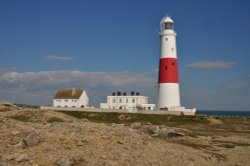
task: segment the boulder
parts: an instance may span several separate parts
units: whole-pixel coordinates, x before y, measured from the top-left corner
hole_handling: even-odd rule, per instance
[[[54,164],[54,165],[59,166],[70,166],[71,164],[70,160],[69,160],[65,158],[61,158],[57,160]]]
[[[139,122],[135,122],[131,124],[130,127],[133,128],[137,128],[141,126],[141,123]]]
[[[122,124],[112,123],[111,126],[116,127],[122,127],[126,125],[124,124]]]
[[[172,129],[165,126],[150,126],[149,129],[150,132],[155,135],[170,136],[170,137],[173,136],[171,137],[180,136],[185,136],[185,134],[180,132],[178,132]]]
[[[28,154],[24,153],[24,154],[17,155],[19,156],[14,160],[18,162],[25,161],[29,160],[29,158]]]
[[[36,145],[40,142],[39,135],[37,134],[33,134],[33,133],[27,136],[27,137],[23,139],[23,142],[26,146],[31,147]]]
[[[1,158],[4,160],[12,160],[16,159],[19,155],[18,153],[16,153],[12,154],[6,155]]]

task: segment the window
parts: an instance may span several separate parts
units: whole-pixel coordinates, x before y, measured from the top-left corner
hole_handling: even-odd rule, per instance
[[[65,102],[68,102],[67,98],[66,100],[65,98]]]
[[[128,99],[126,97],[126,103],[128,103]]]
[[[173,29],[173,23],[169,22],[165,22],[167,23],[164,23],[164,28],[165,30],[169,29]]]
[[[119,102],[122,103],[122,99],[119,99]]]
[[[114,98],[112,102],[115,103],[115,99]]]
[[[135,103],[135,99],[132,99],[132,103]]]
[[[174,49],[175,48],[171,48],[172,52]]]
[[[168,41],[168,38],[165,38],[166,41]]]

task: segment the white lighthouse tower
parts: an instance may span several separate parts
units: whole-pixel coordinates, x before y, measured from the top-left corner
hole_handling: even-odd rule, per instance
[[[170,110],[175,107],[180,107],[180,94],[179,89],[178,68],[177,56],[176,45],[176,33],[174,30],[174,22],[168,15],[161,20],[160,26],[161,30],[160,35],[161,40],[160,59],[159,67],[158,88],[158,107],[159,109],[163,109]]]
[[[179,81],[178,74],[178,63],[177,59],[176,40],[176,33],[174,30],[174,22],[168,15],[161,20],[160,26],[161,30],[160,35],[161,40],[160,59],[159,67],[158,86],[158,109],[162,110],[175,111],[183,112],[186,115],[194,115],[196,111],[196,108],[189,109],[185,109],[187,108],[181,106],[180,101]]]

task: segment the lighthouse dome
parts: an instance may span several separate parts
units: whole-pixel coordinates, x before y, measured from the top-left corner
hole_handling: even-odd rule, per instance
[[[162,24],[167,22],[171,23],[175,23],[174,22],[170,16],[166,16],[162,18],[161,23]]]
[[[166,30],[174,30],[174,22],[171,17],[167,16],[163,17],[160,24],[161,30],[162,32]]]

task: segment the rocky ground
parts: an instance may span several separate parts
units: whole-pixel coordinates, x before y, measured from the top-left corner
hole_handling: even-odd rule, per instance
[[[165,125],[154,125],[148,122],[143,124],[138,122],[130,124],[114,124],[96,123],[92,122],[87,119],[78,119],[68,115],[58,112],[35,109],[36,108],[20,108],[10,103],[2,102],[0,105],[0,165],[26,165],[43,166],[56,165],[60,166],[81,165],[103,165],[107,166],[126,165],[198,165],[228,165],[241,166],[250,165],[250,119],[246,118],[239,118],[233,121],[229,119],[216,119],[211,117],[207,117],[209,123],[193,125],[188,124],[172,127],[168,127]]]

